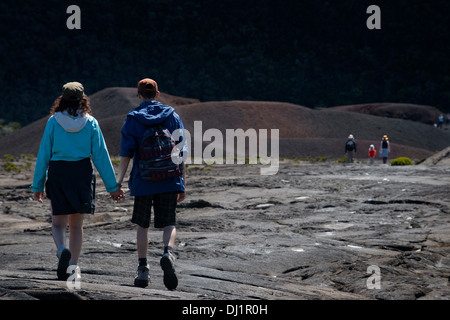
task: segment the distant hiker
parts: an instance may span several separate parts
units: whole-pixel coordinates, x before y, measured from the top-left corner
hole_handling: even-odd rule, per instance
[[[352,163],[354,154],[356,154],[356,150],[357,150],[356,146],[356,142],[352,134],[350,134],[345,144],[345,152],[347,155],[347,161],[348,163]]]
[[[172,147],[171,134],[178,129],[182,132],[178,143],[183,141],[183,134],[184,127],[181,119],[171,106],[165,105],[155,100],[159,97],[158,85],[155,81],[147,78],[139,81],[137,89],[141,102],[138,107],[129,112],[121,131],[121,145],[118,183],[122,184],[129,162],[133,157],[133,164],[129,181],[130,194],[134,197],[134,205],[132,222],[138,225],[137,230],[138,267],[134,285],[140,287],[147,287],[149,280],[149,266],[147,262],[148,238],[152,206],[154,215],[154,227],[163,229],[163,240],[164,250],[160,263],[164,276],[164,284],[170,290],[176,289],[178,282],[174,266],[175,258],[174,251],[176,237],[176,211],[177,203],[185,200],[185,171],[181,162],[178,168],[174,162],[164,160],[170,156],[163,153],[168,146]],[[165,164],[160,166],[155,165],[160,157]],[[162,150],[162,155],[158,154],[157,149]],[[187,151],[185,146],[180,152]],[[150,137],[159,136],[159,140]],[[173,153],[169,147],[168,154]]]
[[[376,154],[376,150],[373,144],[371,144],[369,148],[368,153],[370,161],[370,165],[372,165],[374,163],[374,159]]]
[[[94,214],[95,208],[95,176],[91,162],[91,158],[113,200],[120,200],[123,196],[123,191],[119,188],[104,139],[97,120],[91,116],[91,110],[88,97],[84,93],[82,84],[75,82],[65,83],[62,89],[62,95],[56,99],[50,111],[51,115],[45,127],[38,154],[34,175],[33,183],[31,187],[34,193],[34,200],[43,203],[44,190],[51,202],[52,218],[52,235],[57,248],[57,256],[59,260],[57,270],[57,276],[59,280],[65,280],[69,277],[68,270],[70,265],[77,279],[81,278],[78,260],[80,255],[83,237],[83,222],[84,214]],[[67,225],[69,225],[70,235],[69,249],[65,246]]]
[[[390,144],[387,135],[384,135],[380,144],[380,147],[381,151],[380,156],[382,159],[384,164],[388,163],[387,162],[387,160],[390,150]]]
[[[440,114],[438,118],[438,122],[437,126],[438,128],[442,128],[444,123],[444,118],[443,114]]]

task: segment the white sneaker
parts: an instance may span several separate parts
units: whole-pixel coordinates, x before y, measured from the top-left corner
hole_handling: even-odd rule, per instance
[[[81,270],[79,266],[77,265],[70,265],[67,269],[68,277],[66,283],[68,288],[72,290],[75,289],[81,289]]]

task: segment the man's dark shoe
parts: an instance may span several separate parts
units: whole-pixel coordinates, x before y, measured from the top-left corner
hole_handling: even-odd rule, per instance
[[[163,281],[167,289],[172,290],[176,289],[178,282],[174,267],[175,257],[172,251],[168,251],[168,252],[164,254],[160,261],[160,265],[164,273]]]
[[[149,280],[149,264],[145,265],[138,266],[137,275],[134,280],[134,285],[138,287],[144,288],[148,286]]]

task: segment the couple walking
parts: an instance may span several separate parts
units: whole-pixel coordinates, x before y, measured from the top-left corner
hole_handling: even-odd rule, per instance
[[[177,168],[176,173],[166,174],[163,168],[158,168],[158,177],[144,175],[140,168],[142,155],[147,151],[141,146],[148,131],[158,126],[170,138],[170,133],[177,129],[184,129],[182,120],[172,107],[160,103],[155,100],[159,97],[158,85],[154,80],[146,78],[138,82],[137,94],[141,102],[138,107],[129,112],[121,131],[121,142],[120,161],[117,180],[100,127],[96,119],[91,116],[92,110],[82,84],[75,82],[66,83],[62,89],[62,94],[55,101],[50,111],[51,115],[45,128],[39,149],[33,181],[31,188],[34,193],[34,200],[42,203],[45,195],[50,199],[52,216],[52,233],[58,259],[57,274],[58,279],[65,280],[70,276],[80,279],[81,273],[78,263],[83,239],[83,219],[85,214],[95,214],[95,186],[96,182],[91,159],[113,201],[124,199],[122,185],[129,163],[133,158],[133,164],[129,180],[130,195],[134,197],[134,206],[132,220],[137,226],[138,269],[134,282],[135,286],[146,287],[149,282],[149,265],[147,261],[148,235],[152,206],[154,214],[154,227],[162,229],[164,250],[159,264],[164,272],[164,285],[171,290],[177,288],[178,282],[174,267],[175,256],[173,251],[176,237],[176,217],[175,212],[177,204],[185,199],[185,171],[182,163],[176,164]],[[69,246],[66,246],[66,231],[68,225],[70,233]]]

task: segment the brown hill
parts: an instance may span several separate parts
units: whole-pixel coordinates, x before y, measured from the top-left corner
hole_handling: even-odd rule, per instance
[[[440,111],[436,108],[429,106],[411,104],[391,103],[372,103],[368,104],[363,104],[340,106],[334,107],[330,109],[345,111],[367,114],[383,117],[396,118],[421,122],[427,124],[432,125],[437,122]]]
[[[401,119],[382,117],[368,114],[342,111],[338,108],[314,110],[298,105],[278,102],[244,101],[199,102],[198,100],[178,97],[162,94],[160,101],[173,106],[182,118],[186,128],[194,138],[194,121],[202,121],[201,135],[209,128],[216,128],[222,131],[225,140],[225,129],[279,129],[280,145],[280,156],[287,157],[326,156],[334,158],[343,156],[345,140],[350,133],[354,135],[358,143],[358,158],[367,158],[367,149],[372,142],[378,148],[381,137],[385,134],[389,136],[392,147],[391,157],[407,156],[413,159],[423,159],[450,145],[450,132],[438,129],[422,123]],[[98,119],[111,155],[118,155],[120,148],[120,131],[128,111],[139,104],[135,88],[108,88],[90,96],[94,116]],[[0,154],[13,154],[28,153],[37,154],[41,137],[47,118],[43,118],[0,140]],[[211,142],[203,141],[204,146]],[[412,108],[411,112],[417,109]]]
[[[416,159],[426,158],[436,150],[441,150],[450,144],[450,134],[425,124],[398,119],[394,119],[328,109],[318,110],[313,110],[300,106],[286,103],[272,102],[242,101],[229,101],[225,102],[208,102],[176,107],[177,111],[182,117],[187,129],[192,130],[194,120],[202,120],[203,130],[210,128],[219,128],[223,133],[226,128],[258,129],[263,128],[278,128],[280,135],[280,155],[285,157],[304,156],[320,156],[341,157],[344,153],[344,144],[350,132],[357,138],[359,149],[359,156],[366,159],[368,146],[373,143],[378,148],[382,136],[387,133],[392,144],[392,152],[391,157],[406,156]]]
[[[107,118],[113,116],[125,114],[139,104],[139,100],[137,96],[137,92],[136,88],[124,88],[115,87],[104,89],[90,96],[90,100],[94,117],[98,120]],[[163,103],[173,106],[179,106],[177,105],[196,103],[200,101],[196,99],[185,98],[173,96],[162,92],[158,100]]]
[[[106,139],[112,143],[117,140],[120,145],[120,129],[127,112],[139,104],[139,100],[136,95],[136,88],[107,88],[89,96],[93,115],[101,124],[103,119],[107,119],[121,114],[123,119],[120,119],[120,124],[116,123],[102,127]],[[19,155],[22,153],[37,154],[39,149],[40,142],[48,117],[45,117],[24,127],[12,134],[0,139],[0,155],[6,154]],[[199,102],[200,100],[173,96],[162,92],[158,100],[163,103],[175,106],[179,105]],[[111,139],[110,136],[117,137],[117,139]],[[118,149],[113,146],[113,151]],[[115,132],[118,127],[118,134]],[[110,154],[118,154],[118,150],[117,152]]]

